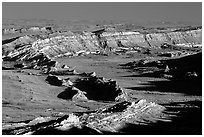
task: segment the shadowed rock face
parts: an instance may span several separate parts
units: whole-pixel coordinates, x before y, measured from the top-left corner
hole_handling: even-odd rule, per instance
[[[64,85],[68,87],[56,97],[67,100],[86,100],[105,101],[112,101],[127,100],[127,96],[125,92],[117,85],[116,81],[110,80],[106,80],[102,77],[98,77],[94,76],[94,77],[91,76],[87,78],[80,78],[73,82],[75,84],[71,84],[71,85],[67,82],[69,84],[66,84],[65,80],[62,80],[60,79],[56,76],[48,76],[46,79],[51,85],[60,86]]]
[[[13,42],[14,41],[20,37],[14,37],[16,38],[7,39],[2,41],[2,45]]]
[[[55,76],[50,75],[45,79],[49,84],[57,86],[61,86],[63,82],[62,80]]]
[[[173,75],[175,78],[190,77],[194,75],[188,75],[189,72],[189,74],[191,73],[195,73],[195,75],[194,76],[199,78],[202,79],[202,52],[198,53],[193,55],[191,55],[176,59],[170,59],[166,61],[166,63],[169,67],[169,73]]]
[[[56,97],[63,99],[70,100],[74,97],[73,96],[77,94],[79,92],[76,90],[74,90],[70,87],[69,87],[64,90],[66,91],[64,91],[57,95],[59,96]]]
[[[115,101],[116,97],[120,95],[123,92],[121,88],[117,85],[116,81],[108,80],[104,80],[104,78],[96,77],[92,77],[88,78],[78,79],[75,84],[75,88],[76,87],[82,91],[86,92],[86,95],[88,99],[92,100],[109,101]]]
[[[173,76],[170,78],[179,79],[185,79],[194,78],[201,79],[202,75],[202,52],[199,53],[190,55],[172,59],[160,60],[153,60],[143,59],[136,61],[130,62],[126,64],[121,64],[124,68],[133,69],[137,71],[139,71],[140,70],[143,76],[152,76],[159,77],[165,74]],[[148,73],[149,70],[152,73]]]
[[[101,77],[93,76],[91,72],[90,75],[87,74],[86,78],[79,78],[75,81],[71,82],[69,79],[69,78],[62,79],[57,76],[49,74],[45,80],[46,81],[51,85],[58,86],[66,86],[67,88],[56,97],[67,100],[86,100],[105,101],[112,101],[127,100],[127,96],[125,92],[117,85],[116,81],[110,80],[112,79],[106,80],[105,78]]]

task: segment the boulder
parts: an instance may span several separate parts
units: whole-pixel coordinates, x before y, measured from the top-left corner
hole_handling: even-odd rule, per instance
[[[62,67],[60,68],[66,69],[70,69],[70,67],[66,65],[62,65]]]
[[[69,87],[64,90],[64,91],[57,95],[59,96],[56,97],[67,100],[71,100],[75,94],[76,95],[78,92],[79,91],[72,88],[73,87]]]
[[[56,86],[61,86],[63,84],[63,80],[56,76],[52,75],[48,75],[46,79],[45,80],[50,84]]]
[[[71,82],[69,78],[65,78],[67,79],[63,79],[63,83],[62,84],[63,86],[67,86],[68,87],[73,86],[73,82]]]
[[[81,91],[77,88],[73,86],[71,87],[69,87],[64,90],[64,91],[59,94],[58,95],[57,97],[62,99],[69,100],[77,101],[82,100],[88,100],[88,99],[85,95],[86,93],[82,91]]]
[[[90,77],[96,77],[96,73],[94,72],[88,73],[84,72],[78,75],[81,75],[79,76]]]

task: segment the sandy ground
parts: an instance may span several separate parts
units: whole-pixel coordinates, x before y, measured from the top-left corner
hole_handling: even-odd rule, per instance
[[[148,134],[176,134],[201,134],[201,106],[202,98],[200,88],[196,88],[192,83],[173,83],[167,79],[161,78],[139,76],[137,72],[122,68],[120,65],[135,60],[142,58],[138,57],[130,58],[125,55],[117,56],[113,55],[109,56],[97,56],[89,55],[91,56],[66,58],[58,58],[57,61],[62,64],[65,64],[73,68],[78,72],[96,72],[97,76],[102,76],[108,79],[113,79],[117,81],[118,85],[130,95],[132,100],[136,100],[145,99],[163,105],[171,111],[178,113],[182,119],[176,119],[174,123],[162,124],[160,122],[156,128],[144,127],[137,126],[134,128],[140,129],[136,134],[147,134],[144,130],[149,130]],[[106,105],[114,104],[114,102],[81,101],[74,102],[74,101],[60,99],[56,96],[64,91],[66,87],[60,86],[53,86],[45,82],[47,76],[39,74],[39,70],[31,70],[28,69],[24,70],[3,70],[2,73],[2,123],[12,123],[35,119],[37,117],[51,117],[55,118],[60,116],[60,113],[67,114],[74,112],[82,112],[94,110]],[[130,127],[124,128],[125,132],[130,132],[134,131],[132,124]],[[76,78],[76,76],[62,76],[64,77],[68,77],[72,80]],[[163,131],[165,132],[160,132],[161,129],[168,129],[169,125],[172,129]],[[174,129],[176,124],[176,130]]]
[[[90,55],[78,57],[66,58],[59,58],[55,60],[62,64],[68,65],[79,73],[86,72],[96,72],[97,75],[108,79],[116,80],[119,86],[128,93],[133,101],[143,99],[160,104],[166,107],[169,113],[177,114],[177,118],[173,118],[172,122],[151,124],[147,126],[135,125],[130,125],[123,129],[124,133],[143,134],[202,134],[202,107],[202,86],[201,81],[197,82],[185,81],[173,81],[163,78],[144,76],[139,75],[138,71],[133,71],[129,69],[125,69],[120,66],[120,64],[124,64],[136,60],[143,58],[152,58],[144,54],[136,54],[135,56],[131,56],[126,54],[127,55],[112,55],[108,56],[96,55]],[[26,122],[34,119],[37,117],[52,117],[52,119],[63,116],[60,114],[68,114],[74,112],[82,112],[94,110],[111,104],[115,104],[115,102],[100,102],[91,100],[87,101],[74,101],[61,99],[56,97],[67,88],[64,86],[53,86],[45,82],[47,75],[41,75],[38,70],[33,70],[27,69],[25,70],[2,70],[2,124]],[[27,33],[2,35],[2,40],[5,40],[9,38],[33,34],[38,34],[36,33],[25,32]],[[68,77],[72,80],[76,79],[77,76],[67,76],[62,77]],[[160,53],[160,51],[156,49],[155,53]],[[153,56],[154,59],[159,57]],[[183,48],[179,49],[182,51]]]
[[[52,86],[45,82],[46,76],[44,75],[38,75],[39,72],[36,70],[25,70],[21,71],[15,70],[2,70],[2,99],[3,107],[2,111],[3,115],[3,122],[14,122],[27,120],[32,119],[39,116],[52,116],[60,112],[67,113],[81,111],[93,110],[104,105],[109,103],[106,102],[97,102],[93,101],[87,102],[74,102],[57,98],[57,95],[63,91],[67,87],[63,87]],[[166,104],[178,102],[201,101],[202,99],[201,95],[186,94],[184,90],[188,89],[181,88],[177,85],[173,85],[169,84],[169,80],[161,78],[147,77],[140,77],[136,76],[138,72],[133,72],[126,69],[122,69],[119,64],[123,64],[136,59],[137,58],[127,58],[127,56],[112,56],[108,57],[104,56],[89,56],[85,57],[61,58],[56,60],[60,63],[65,64],[76,69],[77,72],[96,72],[97,75],[116,80],[119,85],[126,91],[129,93],[133,100],[142,99],[146,99],[149,101],[155,102],[159,104]],[[153,81],[155,83],[159,83],[160,85],[152,84],[154,85],[149,84]],[[165,86],[161,86],[162,83]]]
[[[141,58],[142,57],[134,58],[128,58],[128,56],[123,55],[125,56],[112,56],[108,57],[104,56],[79,57],[74,58],[60,59],[56,60],[59,62],[75,68],[78,72],[96,72],[97,75],[116,80],[119,85],[125,90],[130,93],[133,98],[141,99],[141,98],[161,104],[169,103],[174,102],[187,101],[200,100],[202,99],[201,95],[188,94],[187,95],[186,90],[200,90],[198,89],[191,89],[185,88],[185,86],[189,87],[190,86],[185,84],[185,85],[181,83],[175,84],[171,84],[171,83],[168,79],[151,77],[144,77],[138,76],[138,73],[127,69],[123,69],[119,64],[124,64],[131,61],[136,60]],[[151,85],[151,82],[164,84],[164,87],[154,84],[156,85]],[[179,84],[181,84],[181,87],[179,87]],[[152,88],[150,87],[156,87],[154,88],[150,89]],[[151,88],[146,88],[149,87]]]
[[[62,113],[80,112],[82,111],[93,110],[102,106],[108,103],[100,103],[96,102],[92,104],[92,102],[75,102],[67,100],[60,99],[56,96],[65,90],[66,87],[51,86],[51,85],[45,82],[46,76],[34,75],[39,73],[35,72],[33,74],[33,70],[24,70],[23,72],[16,71],[4,70],[2,73],[2,86],[3,84],[2,91],[2,123],[15,122],[24,121],[33,119],[40,116],[44,117],[49,116],[54,116],[61,112]],[[32,71],[33,75],[28,75]]]

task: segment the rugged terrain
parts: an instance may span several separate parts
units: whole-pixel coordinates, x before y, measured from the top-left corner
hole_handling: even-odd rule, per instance
[[[3,24],[2,57],[2,124],[3,134],[201,134],[202,120],[201,114],[202,90],[202,26],[149,27],[123,24],[72,25],[64,26],[42,23],[29,25],[22,22],[12,25],[7,22]]]

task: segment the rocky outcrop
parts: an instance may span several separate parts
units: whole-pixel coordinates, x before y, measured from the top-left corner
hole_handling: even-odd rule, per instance
[[[118,133],[126,123],[138,125],[157,122],[158,121],[168,121],[164,112],[166,107],[144,100],[141,100],[137,102],[130,102],[127,94],[123,89],[119,87],[116,81],[104,79],[103,77],[97,77],[95,73],[85,73],[79,74],[73,71],[68,67],[60,67],[54,59],[55,57],[68,56],[76,56],[86,54],[95,54],[109,50],[109,52],[130,51],[139,51],[142,49],[160,49],[163,43],[168,43],[175,46],[197,45],[201,44],[201,29],[196,30],[174,31],[162,33],[151,33],[145,34],[138,32],[103,32],[98,35],[91,32],[83,32],[79,34],[68,32],[47,38],[43,39],[39,39],[35,37],[28,36],[11,39],[3,42],[3,61],[11,64],[11,67],[2,67],[5,69],[21,68],[42,69],[44,74],[49,74],[46,79],[48,84],[56,86],[64,86],[67,88],[56,97],[67,100],[78,101],[109,101],[116,104],[110,106],[106,106],[90,112],[76,113],[68,114],[54,120],[50,120],[50,118],[37,118],[31,121],[13,124],[3,124],[3,134],[41,134],[48,131],[50,132],[57,131],[58,134],[71,132],[74,130],[91,132],[89,133],[102,134],[103,132]],[[159,60],[155,61],[143,60],[127,64],[133,68],[154,68],[149,71],[154,73],[154,69],[159,70],[159,74],[166,74],[170,75],[174,78],[192,77],[201,78],[202,72],[201,52],[199,54],[172,60]],[[69,78],[64,79],[55,75],[77,75],[80,77],[77,81],[71,82]],[[38,28],[32,28],[32,31],[39,31]]]
[[[201,46],[202,41],[201,36],[202,38],[202,33],[201,29],[197,29],[199,30],[192,30],[181,32],[174,32],[162,33],[158,33],[148,34],[146,35],[147,39],[147,40],[151,46],[152,47],[158,48],[164,43],[168,43],[173,44],[179,46],[193,47],[193,45],[196,45]]]
[[[9,43],[3,45],[2,47],[3,61],[6,62],[6,61],[15,62],[14,64],[22,64],[22,67],[20,68],[34,68],[39,69],[39,67],[48,66],[46,67],[51,67],[56,65],[56,61],[53,61],[50,57],[43,53],[38,51],[32,47],[31,43],[33,43],[36,39],[35,37],[29,36],[25,35],[27,36],[20,37]]]
[[[79,74],[75,71],[77,70],[71,69],[72,70],[68,69],[57,69],[55,70],[48,70],[45,74],[59,75],[76,75]],[[55,68],[55,67],[54,66],[54,68]]]
[[[116,49],[120,48],[120,46],[118,42],[120,42],[122,46],[130,49],[131,48],[137,47],[150,48],[160,48],[160,46],[164,43],[172,43],[179,46],[190,46],[197,45],[201,44],[201,29],[197,29],[199,30],[195,30],[183,32],[176,32],[162,33],[142,34],[134,32],[103,32],[100,36],[100,37],[88,32],[78,35],[74,34],[70,36],[65,36],[63,35],[39,41],[34,42],[32,46],[33,47],[43,52],[52,57],[57,56],[69,55],[78,54],[83,51],[87,54],[99,50],[103,50],[105,49],[104,45],[105,43],[107,48],[108,47],[112,49],[111,51],[115,51],[113,50]]]
[[[114,105],[106,106],[91,112],[75,113],[68,114],[56,119],[53,119],[49,117],[42,118],[44,117],[37,118],[26,123],[7,124],[3,124],[3,129],[2,133],[5,134],[15,135],[30,134],[58,134],[93,134],[116,133],[120,133],[126,124],[129,123],[136,125],[145,125],[149,123],[154,123],[157,121],[170,121],[167,114],[163,113],[166,109],[166,108],[160,105],[150,102],[145,101],[147,100],[141,100],[137,102],[128,102],[126,101],[118,103]]]
[[[162,44],[167,43],[173,44],[177,46],[190,47],[197,46],[201,46],[201,33],[202,33],[201,29],[197,29],[199,30],[194,30],[183,32],[178,32],[158,33],[142,34],[138,32],[104,32],[99,36],[89,32],[83,33],[79,35],[74,34],[70,36],[63,35],[47,39],[37,41],[32,44],[32,47],[41,51],[51,57],[57,57],[69,55],[77,55],[82,53],[87,54],[89,54],[98,50],[98,51],[105,50],[108,48],[113,52],[118,50],[119,49],[127,48],[127,50],[135,50],[134,48],[140,47],[149,49],[150,48],[161,48]]]
[[[67,78],[63,79],[57,76],[49,74],[45,80],[46,81],[50,84],[56,86],[67,86],[68,87],[73,85],[73,83],[68,79],[70,78]]]
[[[116,81],[109,79],[111,80],[106,80],[105,78],[101,77],[90,77],[86,78],[83,78],[79,79],[75,82],[74,86],[80,90],[86,92],[86,97],[91,100],[104,101],[115,101],[123,99],[123,100],[127,100],[127,94],[117,85]]]
[[[49,84],[57,86],[61,86],[63,82],[61,79],[55,76],[50,75],[44,80],[47,81]]]
[[[195,54],[179,58],[175,59],[170,59],[165,61],[166,64],[168,65],[169,69],[168,73],[171,75],[173,75],[173,77],[178,79],[185,78],[197,78],[202,79],[202,52]]]
[[[38,32],[52,32],[52,27],[51,26],[47,26],[43,27],[33,26],[34,27],[23,28],[19,27],[15,28],[6,28],[2,29],[2,33],[3,35],[10,34],[17,34],[29,32],[35,32],[33,33]]]
[[[79,78],[75,81],[73,81],[73,83],[68,79],[62,79],[56,76],[49,75],[46,79],[49,83],[49,84],[57,86],[61,86],[63,85],[68,87],[62,92],[58,95],[58,97],[63,99],[70,100],[76,100],[74,101],[81,100],[86,100],[105,101],[121,101],[128,100],[128,96],[126,92],[124,91],[117,85],[116,81],[109,79],[111,80],[106,80],[105,78],[101,77],[93,76],[89,76],[85,78]]]
[[[26,47],[27,45],[31,45],[31,43],[33,43],[36,39],[36,38],[31,36],[25,35],[26,36],[11,38],[12,39],[3,40],[2,43],[3,47],[2,45],[2,55],[3,57],[8,55],[9,53],[14,52],[18,52],[18,50],[20,50],[24,49],[24,45]]]
[[[54,67],[55,61],[52,60],[56,57],[69,56],[76,56],[90,54],[101,54],[107,55],[103,53],[110,52],[116,53],[125,52],[142,52],[150,54],[150,49],[159,49],[164,48],[164,44],[183,47],[190,47],[192,48],[201,46],[202,29],[199,28],[195,30],[176,31],[142,34],[144,33],[128,31],[130,32],[120,32],[102,31],[99,35],[91,32],[83,32],[79,33],[67,32],[60,34],[52,35],[48,38],[43,39],[36,36],[25,36],[8,40],[3,42],[4,43],[2,47],[3,60],[16,61],[20,63],[28,64],[24,68],[28,67],[35,68],[49,65]]]
[[[202,52],[200,52],[195,54],[183,56],[184,57],[178,57],[173,59],[155,60],[147,59],[143,59],[131,62],[125,64],[121,64],[124,68],[136,70],[136,71],[140,72],[145,76],[144,74],[147,74],[147,76],[151,76],[158,77],[168,76],[168,78],[175,79],[187,79],[192,78],[201,79],[202,75]]]
[[[69,88],[68,86],[64,91],[59,94],[58,95],[57,97],[62,99],[76,101],[81,101],[79,100],[87,101],[88,99],[86,96],[87,93],[83,91],[82,91],[75,87],[71,85],[71,87],[69,84]]]
[[[83,77],[80,77],[76,80],[72,82],[69,78],[61,78],[58,76],[53,75],[49,74],[45,80],[49,84],[55,86],[65,86],[67,87],[64,91],[59,94],[58,95],[59,98],[69,100],[76,100],[74,101],[82,100],[86,100],[105,101],[121,101],[128,100],[128,94],[120,88],[118,84],[114,80],[110,79],[108,80],[102,77],[97,77],[95,73],[91,73],[87,74],[85,73],[83,73],[78,75]]]
[[[148,42],[145,39],[145,35],[139,33],[133,32],[104,32],[102,35],[102,37],[106,38],[107,42],[107,45],[114,48],[118,47],[118,41],[120,41],[123,46],[128,47],[132,47],[136,46],[149,48]]]
[[[57,63],[57,62],[51,59],[46,55],[42,53],[37,52],[29,47],[31,46],[29,45],[22,48],[24,48],[23,50],[19,50],[19,52],[17,52],[9,53],[8,56],[4,57],[3,60],[5,62],[14,62],[13,64],[15,67],[15,64],[21,64],[21,68],[26,69],[26,68],[41,69],[43,67],[47,67],[47,68],[51,67],[55,67]]]
[[[51,57],[57,57],[64,56],[77,55],[83,52],[92,52],[100,49],[98,42],[95,35],[90,33],[86,33],[83,35],[72,34],[71,36],[61,35],[54,37],[36,41],[32,44],[32,48],[36,49],[41,52],[42,52]]]

